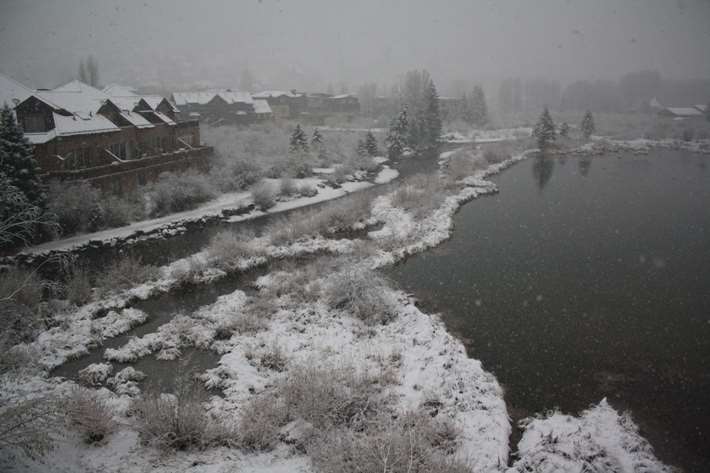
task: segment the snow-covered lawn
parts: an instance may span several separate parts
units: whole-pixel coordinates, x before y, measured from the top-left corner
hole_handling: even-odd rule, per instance
[[[438,418],[450,420],[458,431],[452,456],[467,463],[473,472],[538,471],[582,471],[591,464],[599,471],[634,472],[666,470],[644,442],[630,418],[621,416],[604,402],[577,417],[558,414],[527,420],[516,463],[508,469],[510,422],[499,383],[478,361],[467,357],[463,344],[449,333],[438,316],[421,312],[406,295],[383,284],[377,292],[389,302],[393,317],[385,324],[371,325],[329,302],[328,289],[343,271],[370,271],[439,244],[451,236],[454,214],[463,203],[498,189],[486,178],[531,155],[529,151],[479,171],[465,180],[423,219],[393,204],[394,192],[377,197],[372,204],[370,221],[383,224],[365,240],[302,238],[279,247],[266,238],[257,239],[261,257],[246,257],[236,266],[243,270],[285,256],[329,253],[339,261],[334,271],[316,266],[309,273],[304,269],[271,272],[256,281],[257,293],[250,297],[240,288],[193,312],[176,317],[153,333],[129,340],[124,346],[104,352],[105,361],[129,361],[155,352],[162,358],[175,358],[185,346],[200,346],[222,354],[218,366],[200,375],[207,387],[221,388],[223,396],[212,396],[206,406],[212,416],[219,419],[239,419],[253,397],[273,391],[295,365],[353,365],[367,371],[388,371],[391,384],[384,388],[393,409],[401,413],[426,410]],[[251,453],[237,449],[213,448],[202,451],[165,454],[140,443],[127,412],[132,397],[139,395],[134,373],[120,373],[108,379],[112,371],[104,362],[86,371],[85,376],[97,382],[113,379],[113,392],[104,387],[97,390],[108,402],[121,426],[103,445],[88,447],[70,429],[59,441],[58,448],[47,457],[46,463],[28,462],[26,471],[118,472],[135,473],[146,471],[239,472],[314,472],[309,456],[289,442],[294,431],[282,430],[278,446],[268,453]],[[199,261],[203,268],[202,280],[205,284],[224,275],[206,250],[161,268],[161,279],[80,309],[24,349],[33,353],[43,370],[20,378],[4,376],[0,402],[13,397],[66,392],[75,383],[48,378],[45,370],[145,320],[144,313],[127,307],[130,297],[144,297],[174,288],[176,271]],[[273,314],[260,320],[259,328],[246,331],[235,329],[250,310],[249,304],[261,296],[272,304]],[[277,350],[285,359],[284,369],[272,369],[260,362]],[[92,319],[98,307],[112,308],[106,317]],[[394,178],[394,173],[382,171],[382,181]],[[227,329],[229,337],[216,336]]]

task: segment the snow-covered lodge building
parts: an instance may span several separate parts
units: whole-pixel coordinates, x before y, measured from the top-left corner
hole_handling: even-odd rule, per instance
[[[257,100],[266,100],[273,113],[274,118],[279,119],[295,118],[305,111],[307,106],[306,94],[294,91],[296,90],[288,91],[268,90],[259,93],[253,94],[252,97]]]
[[[130,89],[113,86],[100,90],[78,81],[73,81],[51,90],[18,89],[17,83],[0,75],[0,100],[8,103],[8,97],[20,95],[12,99],[18,122],[34,149],[35,158],[48,179],[71,180],[85,180],[98,187],[116,192],[122,192],[153,179],[162,172],[179,170],[194,166],[205,167],[212,148],[200,145],[199,123],[194,120],[178,120],[176,108],[165,98],[157,96],[140,96]]]
[[[172,99],[178,108],[181,116],[187,119],[198,119],[211,124],[247,124],[270,119],[272,115],[271,108],[266,100],[255,98],[248,93],[235,91],[228,89],[217,89],[208,91],[188,92],[176,92],[172,94]]]

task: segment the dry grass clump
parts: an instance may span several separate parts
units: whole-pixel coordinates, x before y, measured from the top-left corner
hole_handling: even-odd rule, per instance
[[[231,445],[237,442],[236,431],[226,424],[210,419],[203,405],[205,394],[201,386],[194,380],[189,381],[183,378],[176,382],[175,393],[171,395],[161,394],[154,391],[145,395],[141,399],[134,402],[132,410],[135,414],[137,431],[143,444],[151,445],[164,450],[183,450],[200,449],[218,445]]]
[[[396,306],[385,289],[389,285],[386,279],[372,270],[357,268],[348,268],[332,276],[325,292],[326,300],[331,307],[342,310],[370,325],[384,324],[392,320],[396,315]]]
[[[150,281],[158,279],[160,275],[160,271],[156,266],[143,264],[141,258],[135,256],[129,255],[112,264],[104,273],[98,275],[96,283],[99,293],[103,295],[113,292],[130,289]]]
[[[84,442],[90,444],[100,443],[116,430],[117,425],[110,409],[106,403],[98,397],[96,393],[88,389],[82,388],[74,388],[65,401],[64,407],[69,425],[79,431]]]
[[[239,263],[246,259],[264,256],[263,249],[254,244],[255,235],[251,232],[241,232],[237,233],[229,231],[222,231],[212,238],[207,249],[210,259],[220,268],[224,270],[231,270],[238,269]]]
[[[64,284],[64,295],[69,302],[78,306],[83,305],[91,301],[93,295],[92,290],[91,276],[89,271],[83,266],[73,266],[67,272],[67,277]]]
[[[468,149],[462,149],[450,157],[446,166],[446,171],[448,178],[455,182],[472,175],[477,171],[485,168],[487,164],[484,158],[474,150]]]
[[[312,185],[307,183],[303,184],[301,184],[298,188],[298,194],[304,197],[311,197],[316,196],[318,192],[316,188]]]
[[[27,342],[35,338],[38,333],[47,328],[47,320],[43,317],[42,304],[46,283],[33,271],[13,267],[5,270],[0,269],[0,342],[9,347],[21,342]]]
[[[309,453],[317,471],[349,473],[467,473],[472,470],[465,463],[457,460],[453,455],[456,451],[458,431],[447,422],[438,421],[426,414],[407,414],[396,419],[389,416],[382,416],[370,424],[366,430],[360,432],[344,429],[318,436],[309,446]]]
[[[271,299],[276,299],[288,294],[294,302],[315,302],[320,298],[323,292],[322,280],[339,269],[343,262],[340,258],[329,256],[322,256],[307,264],[285,264],[282,270],[272,274],[273,282],[266,291],[265,296]]]
[[[242,413],[238,424],[239,440],[239,446],[245,451],[268,451],[275,447],[279,439],[279,429],[287,423],[287,413],[283,399],[277,397],[272,394],[265,393],[256,396],[243,406]]]
[[[401,185],[394,194],[392,198],[392,205],[396,207],[402,208],[412,213],[418,218],[422,218],[434,209],[438,208],[445,199],[445,195],[444,191],[445,183],[436,176],[422,174],[418,174],[410,178]]]
[[[262,181],[252,189],[251,194],[254,204],[258,208],[263,211],[267,210],[275,205],[276,205],[276,191],[273,185],[265,181]]]
[[[173,269],[170,276],[175,279],[178,286],[189,286],[199,284],[202,280],[208,267],[206,262],[201,259],[191,256],[186,267],[183,266]]]
[[[280,179],[279,188],[279,195],[283,196],[288,197],[292,196],[298,193],[299,189],[294,179],[290,177],[284,177]]]

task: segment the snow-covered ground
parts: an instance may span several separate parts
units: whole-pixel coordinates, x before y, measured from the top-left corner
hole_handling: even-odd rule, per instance
[[[227,193],[192,210],[172,214],[162,217],[132,223],[122,227],[84,234],[44,243],[24,249],[20,255],[39,255],[54,252],[66,252],[75,250],[90,243],[101,243],[109,246],[114,244],[123,243],[149,233],[159,237],[167,236],[184,231],[184,224],[212,217],[221,217],[224,211],[243,209],[253,203],[250,191],[249,192]],[[390,182],[398,176],[398,172],[385,165],[376,177],[374,183],[366,181],[346,182],[338,190],[325,186],[323,179],[317,178],[294,179],[296,185],[309,185],[318,190],[318,194],[312,197],[298,197],[285,201],[278,202],[276,206],[264,212],[255,210],[246,214],[228,217],[224,220],[231,222],[245,221],[264,215],[306,206],[343,196],[348,193],[364,189],[374,185]],[[321,174],[328,174],[332,169],[319,169]],[[274,185],[278,185],[278,180],[274,180]]]
[[[153,333],[132,339],[122,347],[104,352],[105,362],[86,371],[85,376],[93,380],[113,379],[113,392],[103,387],[97,391],[110,403],[121,427],[103,445],[88,447],[71,430],[60,438],[58,448],[47,457],[47,463],[28,462],[24,471],[88,472],[97,471],[135,473],[146,471],[241,472],[263,473],[313,472],[312,464],[304,453],[282,442],[271,452],[258,454],[223,448],[166,455],[141,444],[126,414],[131,398],[139,394],[136,384],[129,385],[137,373],[117,373],[112,379],[108,361],[129,361],[155,352],[162,358],[175,358],[185,346],[201,346],[222,354],[219,365],[201,376],[206,385],[221,388],[225,397],[213,396],[208,403],[209,412],[217,418],[240,418],[247,401],[273,388],[294,364],[353,364],[369,371],[389,370],[394,380],[388,390],[397,411],[421,410],[426,403],[437,405],[437,416],[451,420],[459,430],[455,457],[467,460],[472,472],[563,471],[583,471],[593,465],[592,471],[638,472],[668,471],[654,456],[629,417],[619,415],[604,401],[577,417],[558,414],[526,420],[517,462],[508,469],[510,423],[501,388],[493,375],[485,371],[479,361],[467,357],[463,344],[449,333],[438,316],[421,312],[404,293],[382,285],[380,292],[391,304],[394,315],[389,323],[372,327],[329,303],[315,288],[331,284],[334,274],[315,274],[294,292],[281,291],[295,275],[276,271],[261,277],[256,284],[260,293],[272,294],[275,312],[256,333],[232,332],[230,338],[216,337],[217,331],[244,316],[249,296],[240,288],[193,312],[176,317]],[[348,257],[347,270],[369,269],[384,266],[437,245],[451,236],[454,214],[463,203],[498,189],[486,178],[529,156],[531,151],[486,168],[463,180],[460,187],[424,218],[419,219],[406,210],[393,206],[393,193],[377,197],[372,204],[371,221],[383,224],[364,241],[307,238],[276,247],[266,237],[255,241],[264,256],[242,259],[237,266],[242,270],[284,256],[326,253]],[[123,332],[145,319],[145,314],[127,307],[130,297],[144,297],[174,288],[176,270],[198,259],[202,264],[205,283],[225,275],[204,251],[161,268],[161,279],[66,315],[66,320],[23,349],[34,353],[42,371],[16,379],[3,378],[0,402],[12,397],[66,392],[75,383],[47,378],[46,370],[99,344],[101,340]],[[285,373],[264,368],[253,361],[276,347],[286,356]],[[99,307],[112,308],[104,318],[92,318]],[[303,299],[304,291],[313,289],[315,297]]]
[[[519,127],[517,128],[486,130],[473,129],[465,133],[457,131],[444,131],[442,134],[444,141],[451,143],[490,143],[517,139],[531,136],[532,128],[526,127]]]

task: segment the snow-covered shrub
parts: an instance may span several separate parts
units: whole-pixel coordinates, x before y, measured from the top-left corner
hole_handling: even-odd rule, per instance
[[[343,311],[369,325],[385,324],[396,316],[396,305],[387,292],[382,288],[389,286],[388,282],[380,275],[371,270],[356,268],[348,268],[332,276],[329,281],[325,294],[328,304],[332,307]]]
[[[170,273],[171,278],[175,279],[178,286],[186,286],[199,284],[203,279],[208,267],[206,262],[200,258],[192,257],[188,260],[187,265],[182,265],[174,268]]]
[[[442,180],[435,176],[419,174],[411,177],[398,188],[394,193],[392,199],[392,205],[410,212],[419,218],[424,216],[441,205],[445,197]]]
[[[131,255],[127,255],[109,266],[106,271],[98,275],[96,283],[99,292],[103,294],[129,289],[150,281],[157,279],[160,275],[159,269],[156,266],[143,264],[141,258]]]
[[[149,215],[153,217],[192,209],[202,203],[214,198],[217,193],[207,176],[193,171],[180,174],[167,172],[161,174],[156,182],[147,186],[145,191],[150,203]]]
[[[278,441],[280,427],[287,423],[287,413],[283,400],[270,394],[261,394],[251,398],[242,408],[238,425],[239,445],[245,451],[264,451],[273,449]]]
[[[190,381],[183,378],[176,381],[175,394],[162,394],[155,392],[147,393],[140,399],[134,402],[132,409],[136,418],[136,427],[142,442],[166,450],[185,450],[205,448],[212,445],[236,443],[237,439],[236,431],[228,426],[210,419],[203,405],[205,394],[203,388],[194,380]]]
[[[279,345],[274,343],[261,353],[259,359],[259,365],[263,368],[279,372],[282,372],[286,366],[287,360],[283,351]]]
[[[318,193],[317,189],[313,186],[309,184],[305,183],[307,184],[303,184],[298,187],[298,194],[303,197],[312,197],[318,194]]]
[[[58,431],[60,420],[57,414],[59,406],[55,398],[47,397],[9,397],[1,396],[0,401],[0,466],[14,464],[14,460],[20,455],[33,459],[42,457],[54,447],[54,434]],[[3,386],[0,384],[0,393],[4,393]]]
[[[102,195],[101,203],[102,213],[102,227],[113,228],[123,226],[128,224],[135,220],[139,220],[144,217],[143,210],[141,203],[135,200],[130,200],[113,195]]]
[[[278,397],[284,400],[289,420],[300,419],[310,424],[317,430],[326,430],[338,427],[344,427],[360,431],[368,422],[386,408],[386,398],[383,393],[385,383],[375,374],[371,374],[364,370],[360,370],[351,365],[339,366],[319,366],[315,364],[303,362],[290,368],[282,382],[277,387]]]
[[[117,426],[112,413],[108,405],[98,397],[97,393],[91,390],[83,388],[74,388],[65,400],[64,405],[67,420],[70,426],[78,431],[85,442],[90,444],[99,443],[115,431]]]
[[[78,372],[78,378],[79,382],[87,386],[97,386],[105,382],[112,373],[113,369],[112,365],[107,363],[93,363]]]
[[[276,192],[272,184],[265,181],[263,181],[251,190],[251,195],[255,206],[262,210],[266,210],[272,207],[276,204]]]
[[[385,471],[389,473],[467,473],[471,471],[470,466],[455,457],[458,432],[450,423],[439,421],[426,414],[406,414],[393,420],[391,415],[383,416],[368,424],[367,428],[363,430],[341,429],[317,436],[308,446],[308,451],[316,471],[323,472],[360,473],[376,473]]]
[[[293,178],[289,177],[284,177],[280,179],[279,188],[279,194],[282,196],[289,197],[294,195],[298,193],[298,186]]]
[[[48,190],[48,212],[56,216],[59,225],[61,229],[61,235],[65,236],[80,232],[95,231],[101,228],[102,224],[101,194],[98,189],[85,182],[79,182],[68,184],[51,181]]]
[[[256,246],[253,241],[255,237],[253,233],[249,232],[243,232],[237,233],[225,230],[219,233],[212,238],[207,248],[208,256],[219,268],[227,270],[233,270],[238,268],[239,263],[247,259],[265,255],[264,254],[263,248]]]
[[[264,171],[258,166],[249,160],[243,159],[233,159],[229,157],[218,155],[218,158],[214,160],[210,170],[209,177],[212,182],[223,192],[228,192],[243,191],[260,180],[264,175]]]
[[[464,149],[457,152],[449,158],[446,167],[446,173],[448,178],[455,182],[473,174],[477,171],[486,168],[487,164],[483,157],[479,153],[474,150]]]

